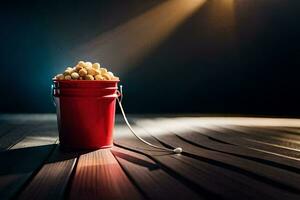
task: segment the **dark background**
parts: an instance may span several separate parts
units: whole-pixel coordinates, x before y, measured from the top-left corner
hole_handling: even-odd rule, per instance
[[[300,116],[300,86],[299,81],[300,73],[300,0],[209,0],[183,23],[165,40],[141,61],[119,71],[113,66],[107,67],[121,77],[125,92],[124,106],[128,113],[211,113],[236,114]],[[71,56],[70,51],[79,45],[89,41],[93,38],[120,25],[152,8],[161,4],[163,0],[118,0],[105,1],[27,1],[19,2],[9,1],[1,3],[0,16],[0,42],[1,48],[0,57],[1,87],[0,112],[9,113],[32,113],[55,112],[50,96],[50,85],[52,76],[60,72],[68,65],[75,64],[78,60],[87,59],[77,56]],[[218,6],[219,1],[233,1],[234,22],[227,23],[222,16],[222,7]]]

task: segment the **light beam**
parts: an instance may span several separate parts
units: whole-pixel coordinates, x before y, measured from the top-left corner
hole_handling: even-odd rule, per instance
[[[135,18],[107,32],[106,32],[95,38],[86,44],[79,46],[73,53],[74,55],[79,56],[83,59],[86,58],[92,60],[98,60],[105,64],[109,65],[110,69],[119,73],[129,66],[138,62],[154,49],[163,41],[182,23],[198,9],[203,5],[206,0],[169,0],[161,4]]]

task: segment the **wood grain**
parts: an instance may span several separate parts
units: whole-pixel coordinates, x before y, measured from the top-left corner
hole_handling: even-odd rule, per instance
[[[191,184],[195,184],[203,194],[210,196],[233,199],[238,198],[267,198],[278,199],[287,198],[296,199],[300,196],[296,194],[289,194],[276,192],[277,195],[273,194],[274,188],[269,185],[248,177],[244,175],[220,166],[210,163],[205,160],[200,160],[182,155],[175,155],[164,152],[162,152],[145,145],[139,141],[131,137],[129,132],[126,133],[126,129],[118,128],[116,132],[120,133],[123,132],[123,134],[115,140],[116,144],[147,155],[162,165],[167,169],[173,172],[183,179],[190,182]],[[150,137],[143,135],[147,140],[157,145],[161,145],[157,141]],[[142,129],[135,127],[141,135]]]
[[[292,135],[300,136],[300,128],[298,127],[299,128],[295,127],[266,127],[271,130],[280,131],[286,133],[288,133]]]
[[[299,159],[288,156],[281,154],[280,149],[276,149],[274,150],[273,146],[265,146],[255,141],[247,140],[242,137],[237,137],[231,134],[225,130],[215,126],[188,126],[184,124],[176,123],[172,120],[166,120],[162,121],[156,120],[148,120],[148,122],[155,122],[157,126],[164,127],[174,133],[179,137],[184,140],[195,145],[213,150],[231,154],[250,159],[263,163],[268,163],[278,167],[290,170],[299,173],[300,168],[300,164]],[[139,123],[139,125],[144,126],[147,124],[147,120],[143,120],[143,124]]]
[[[189,199],[204,199],[200,195],[193,191],[181,182],[164,171],[159,165],[149,158],[141,154],[121,148],[114,146],[112,152],[122,167],[131,178],[135,181],[137,185],[140,189],[149,199],[176,199],[180,200]]]
[[[281,147],[285,147],[289,149],[296,150],[300,150],[300,137],[295,136],[288,134],[282,134],[278,131],[268,131],[267,129],[263,129],[255,127],[249,127],[231,126],[227,126],[223,128],[225,128],[236,131],[236,132],[244,134],[244,137],[265,142],[267,143],[276,145]]]
[[[72,183],[70,192],[69,199],[131,199],[143,199],[143,197],[140,193],[128,178],[110,151],[110,149],[102,149],[100,150],[94,151],[81,155],[79,158],[77,166]]]
[[[50,199],[48,200],[54,199],[58,200],[60,199],[64,199],[64,195],[66,187],[72,172],[73,171],[78,154],[76,153],[69,153],[61,152],[58,145],[55,150],[52,154],[50,158],[47,160],[39,171],[28,184],[18,196],[17,199],[25,199],[32,200],[36,199],[37,200],[41,199],[45,200]]]
[[[235,141],[233,141],[229,138],[221,135],[211,134],[208,132],[202,130],[199,132],[189,129],[178,130],[180,131],[173,130],[174,134],[183,140],[188,142],[197,146],[216,151],[230,154],[262,163],[266,163],[273,166],[295,172],[300,173],[300,162],[295,159],[291,159],[288,157],[262,151],[258,151],[250,148],[246,148],[242,145],[238,146]]]
[[[10,150],[0,152],[0,199],[2,200],[9,199],[15,195],[19,190],[33,174],[37,170],[38,170],[54,148],[57,138],[33,137],[26,137],[26,138],[9,149]]]
[[[300,152],[296,151],[292,149],[286,148],[282,146],[278,146],[258,140],[259,139],[251,139],[247,138],[242,134],[235,131],[222,128],[222,127],[210,126],[209,128],[207,127],[203,128],[199,127],[195,128],[192,129],[197,131],[197,128],[200,133],[202,133],[201,129],[209,129],[213,136],[210,137],[216,137],[216,135],[222,135],[224,139],[225,138],[228,138],[228,142],[230,139],[230,143],[233,144],[256,150],[266,152],[271,154],[284,156],[288,158],[295,158],[297,161],[300,157]]]
[[[286,140],[291,140],[295,142],[299,143],[300,139],[300,134],[296,132],[298,131],[294,129],[293,131],[291,130],[288,131],[284,129],[287,127],[275,127],[277,128],[271,127],[248,127],[242,126],[242,128],[248,129],[262,133],[263,136],[272,136],[279,137]],[[236,126],[239,127],[241,126]]]
[[[0,151],[6,150],[19,142],[24,138],[29,136],[36,137],[58,137],[58,133],[56,123],[52,122],[47,122],[31,121],[27,123],[24,119],[22,122],[12,122],[15,124],[14,128],[13,128],[0,137]]]
[[[139,135],[157,146],[174,148],[178,146],[183,147],[184,151],[181,155],[177,155],[150,147],[142,143],[132,135],[122,121],[118,120],[115,131],[115,148],[73,153],[64,153],[59,150],[56,143],[58,134],[57,129],[55,115],[0,115],[0,199],[128,199],[279,199],[300,199],[300,120],[279,119],[256,119],[252,118],[250,123],[247,118],[224,118],[220,119],[193,117],[181,117],[137,116],[130,119]]]
[[[147,125],[142,127],[152,134],[151,135],[161,142],[174,148],[179,146],[183,148],[185,153],[189,156],[200,159],[207,159],[208,162],[217,162],[221,165],[228,168],[232,168],[232,169],[248,175],[255,178],[259,178],[263,181],[270,182],[277,183],[280,189],[283,185],[294,189],[300,191],[300,175],[292,172],[275,167],[264,164],[258,163],[254,161],[232,155],[210,150],[196,146],[181,140],[180,138],[173,134],[169,131],[159,127],[159,125],[155,125],[155,123],[151,123]],[[280,192],[285,192],[283,191],[277,191]]]

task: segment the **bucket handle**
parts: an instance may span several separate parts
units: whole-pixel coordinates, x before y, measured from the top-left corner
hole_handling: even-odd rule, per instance
[[[118,100],[118,102],[119,100],[121,104],[122,103],[123,95],[123,86],[122,85],[118,86],[120,87],[120,90],[117,90],[116,93],[118,97],[117,96]]]
[[[120,85],[120,91],[117,91],[117,96],[118,94],[117,101],[118,103],[125,122],[127,126],[133,135],[139,140],[147,145],[148,145],[154,148],[159,149],[166,151],[172,152],[173,153],[178,154],[182,153],[183,149],[181,147],[177,147],[173,149],[172,148],[168,148],[155,145],[145,140],[139,136],[131,126],[130,123],[129,123],[122,105],[122,100],[123,96],[122,85]]]
[[[56,107],[56,105],[54,97],[54,87],[55,87],[53,83],[51,85],[51,91],[50,96],[51,94],[52,101],[55,107]]]

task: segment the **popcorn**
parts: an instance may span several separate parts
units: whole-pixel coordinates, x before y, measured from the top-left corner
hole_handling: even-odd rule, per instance
[[[100,68],[101,75],[102,74],[107,73],[107,69],[105,68]]]
[[[65,70],[63,74],[65,76],[66,76],[71,74],[71,71],[67,70]]]
[[[91,68],[92,67],[92,63],[90,62],[85,62],[85,67],[87,68]]]
[[[119,77],[114,76],[114,78],[113,76],[111,80],[117,81],[118,79],[119,81]]]
[[[104,80],[104,78],[99,74],[95,76],[95,80]]]
[[[111,78],[109,74],[108,73],[105,73],[101,75],[103,76],[105,80],[110,80]]]
[[[78,66],[84,67],[85,66],[85,62],[83,61],[79,61],[77,65]]]
[[[93,68],[98,70],[99,68],[100,70],[100,64],[98,63],[94,63],[92,66]]]
[[[97,74],[96,69],[92,68],[90,68],[87,70],[88,74],[89,74],[93,76],[95,76]]]
[[[106,68],[102,68],[100,64],[98,63],[84,62],[86,61],[79,61],[76,66],[71,67],[67,67],[63,73],[64,74],[58,74],[52,79],[55,80],[94,80],[98,81],[113,80],[119,80],[119,78],[115,76],[112,72],[109,72]]]
[[[86,80],[94,80],[94,77],[91,75],[87,75],[83,78]]]
[[[96,75],[101,75],[101,72],[98,68],[96,71],[95,69]]]
[[[63,78],[66,80],[71,80],[73,78],[69,75],[68,75]]]
[[[80,70],[84,68],[83,66],[78,64],[75,68],[75,70],[79,72]]]
[[[79,74],[77,72],[73,72],[71,75],[72,79],[76,80],[77,79],[79,78]]]
[[[111,78],[114,77],[114,74],[111,72],[107,72]]]
[[[79,70],[79,75],[82,76],[82,77],[87,75],[88,73],[86,69],[85,68],[81,68],[83,69]]]
[[[59,74],[55,76],[54,79],[60,80],[64,80],[64,75],[63,74]]]

